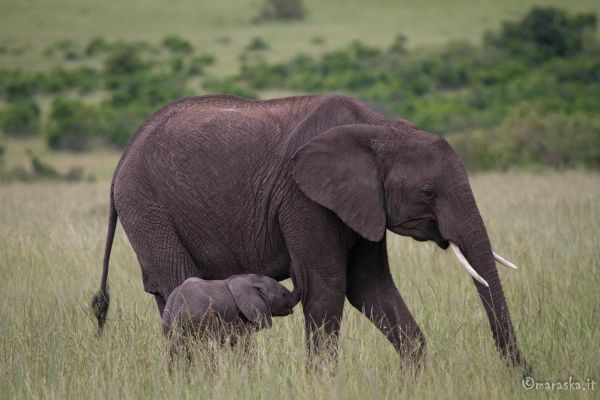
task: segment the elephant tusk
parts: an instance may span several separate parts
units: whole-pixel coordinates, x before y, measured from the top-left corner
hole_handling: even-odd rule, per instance
[[[470,264],[464,256],[460,249],[455,243],[449,242],[449,246],[460,263],[475,280],[486,287],[489,287],[489,285],[475,270]]]
[[[500,264],[513,269],[518,269],[518,267],[516,265],[505,259],[499,255],[497,253],[493,252],[494,259]]]

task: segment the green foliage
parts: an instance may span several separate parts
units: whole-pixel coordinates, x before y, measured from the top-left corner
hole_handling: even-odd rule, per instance
[[[408,40],[406,36],[402,34],[397,34],[392,44],[389,49],[389,52],[394,53],[401,54],[405,54],[407,51],[406,46],[407,40]]]
[[[0,134],[0,169],[1,171],[4,167],[5,160],[4,157],[6,152],[6,148],[4,136],[1,132]]]
[[[104,53],[110,50],[112,46],[102,37],[97,37],[90,40],[84,51],[85,55],[90,56],[94,56],[99,54]]]
[[[181,53],[188,54],[193,51],[193,47],[190,42],[183,38],[179,36],[175,35],[170,35],[163,38],[162,45],[169,50],[174,53]]]
[[[239,56],[240,68],[238,74],[222,77],[206,76],[206,67],[215,63],[215,55],[205,53],[192,55],[193,48],[187,40],[175,35],[165,37],[161,44],[171,52],[168,58],[157,48],[145,42],[109,43],[101,38],[91,39],[84,51],[89,56],[103,53],[104,68],[99,71],[87,67],[50,69],[42,72],[0,70],[0,96],[5,100],[22,104],[37,95],[67,95],[91,93],[99,89],[106,89],[103,103],[84,107],[87,112],[74,112],[74,118],[87,128],[82,143],[90,143],[92,134],[101,143],[122,146],[145,118],[158,108],[178,98],[191,94],[187,89],[192,77],[201,76],[198,80],[207,93],[227,93],[256,98],[258,91],[270,90],[304,92],[340,92],[360,98],[385,114],[409,119],[422,129],[466,139],[463,146],[472,166],[504,166],[508,163],[488,154],[486,136],[496,135],[502,125],[518,110],[529,107],[542,119],[549,115],[559,115],[565,119],[589,121],[600,107],[600,43],[594,35],[596,20],[593,15],[583,14],[572,16],[559,9],[544,7],[533,9],[520,20],[505,23],[498,31],[486,34],[482,46],[455,40],[440,48],[411,50],[406,47],[407,38],[399,33],[386,50],[354,41],[344,47],[325,52],[317,57],[299,54],[287,62],[270,63],[263,52],[270,46],[261,38],[256,36]],[[56,147],[82,149],[90,145],[64,144],[55,117],[49,117],[49,133]],[[556,156],[558,161],[544,163],[556,166],[593,163],[593,157],[569,159],[562,153]],[[72,41],[52,46],[58,53],[77,48]],[[541,163],[541,155],[529,156],[533,163]],[[580,126],[585,132],[594,132],[590,125]],[[591,140],[592,135],[584,135],[582,140]]]
[[[60,98],[58,98],[53,101],[50,112],[47,131],[48,135],[47,137],[49,148],[56,150],[64,150],[81,151],[88,150],[91,144],[91,140],[96,130],[97,124],[96,112],[93,107],[84,104],[78,101]]]
[[[253,99],[258,98],[255,92],[243,85],[235,82],[234,79],[209,77],[204,80],[203,84],[203,88],[213,93],[218,94],[231,94]]]
[[[505,169],[513,167],[539,166],[557,168],[568,168],[579,167],[600,168],[600,117],[593,115],[544,114],[529,105],[516,108],[498,127],[489,132],[479,131],[470,134],[460,134],[448,136],[450,141],[469,167],[479,169],[501,168]]]
[[[204,53],[194,57],[190,60],[188,68],[188,75],[192,76],[199,75],[203,74],[205,66],[209,66],[214,64],[216,60],[215,56],[211,54]]]
[[[130,76],[134,74],[146,71],[150,65],[143,61],[138,47],[132,45],[122,44],[118,44],[111,52],[105,61],[104,65],[105,73],[110,77],[115,77]]]
[[[255,19],[255,22],[259,22],[271,20],[302,20],[307,13],[302,0],[264,0],[258,15]]]
[[[38,91],[39,85],[37,81],[37,77],[35,73],[22,71],[23,70],[2,70],[0,73],[0,93],[6,100],[11,101],[26,99],[31,97]]]
[[[523,19],[515,22],[509,21],[504,23],[499,33],[495,34],[491,33],[487,35],[486,41],[490,44],[506,50],[511,54],[535,62],[542,62],[551,58],[572,56],[582,51],[586,32],[595,31],[597,23],[597,18],[595,14],[578,14],[571,17],[564,10],[553,7],[533,7]]]
[[[57,67],[47,71],[41,72],[27,72],[20,70],[6,70],[0,71],[0,95],[9,101],[16,101],[25,99],[29,99],[36,94],[55,94],[62,93],[69,90],[78,90],[78,92],[83,94],[91,92],[98,88],[100,78],[97,71],[88,67],[79,67],[70,69],[66,69],[61,67]]]
[[[98,88],[100,79],[96,70],[88,67],[81,67],[67,70],[59,67],[50,70],[45,73],[39,73],[37,81],[40,92],[44,93],[55,94],[70,90],[76,89],[83,94],[91,92]]]
[[[65,61],[70,61],[77,60],[80,56],[79,52],[78,47],[74,41],[70,39],[63,39],[48,47],[44,50],[44,54],[49,57],[53,57],[57,53],[61,54]]]
[[[254,37],[251,42],[250,42],[246,48],[247,51],[261,51],[269,49],[269,45],[268,44],[265,40],[260,37]]]
[[[95,130],[105,143],[118,148],[124,147],[140,125],[150,114],[154,109],[136,104],[128,104],[121,106],[115,106],[108,104],[104,104],[96,110],[96,117]]]
[[[2,110],[0,112],[0,130],[7,135],[16,136],[24,136],[36,134],[39,130],[41,117],[41,111],[38,105],[33,100],[23,99],[9,104]]]
[[[507,121],[513,110],[529,105],[539,112],[540,120],[548,114],[560,114],[562,119],[554,122],[566,129],[568,124],[564,120],[587,120],[598,112],[600,101],[600,45],[594,36],[585,34],[595,28],[595,18],[588,15],[568,16],[565,12],[554,9],[534,9],[520,21],[505,24],[500,34],[488,34],[485,45],[477,46],[464,42],[451,42],[441,49],[426,51],[406,51],[404,37],[400,34],[386,52],[355,41],[345,48],[325,53],[318,59],[300,54],[289,62],[270,64],[261,59],[245,62],[233,81],[256,90],[283,89],[306,92],[341,92],[356,96],[388,114],[401,116],[414,122],[421,128],[442,134],[468,132],[458,136],[466,138],[473,136],[473,144],[463,145],[467,154],[480,154],[481,158],[469,164],[476,167],[505,166],[509,162],[520,163],[524,159],[533,163],[559,167],[577,165],[598,166],[592,156],[567,156],[568,151],[579,151],[563,142],[554,141],[555,146],[563,146],[564,153],[556,149],[551,150],[545,161],[539,152],[529,157],[520,155],[514,160],[502,160],[496,155],[488,156],[486,133]],[[578,126],[585,134],[567,129],[578,141],[592,147],[593,125]],[[508,44],[516,33],[520,39],[515,41],[528,48],[517,51]],[[548,18],[548,26],[544,28],[539,21]],[[543,130],[553,137],[554,133],[549,126]],[[548,43],[544,41],[544,32],[548,33]],[[532,132],[534,142],[541,139]],[[528,129],[535,129],[535,124],[527,124]]]
[[[179,56],[176,56],[170,59],[170,67],[171,73],[175,75],[179,74],[183,72],[185,63],[183,58]]]
[[[185,87],[185,81],[180,77],[169,74],[139,74],[120,81],[119,86],[115,87],[109,103],[114,106],[121,106],[133,104],[145,107],[149,109],[160,106],[177,99],[186,96],[188,93]]]

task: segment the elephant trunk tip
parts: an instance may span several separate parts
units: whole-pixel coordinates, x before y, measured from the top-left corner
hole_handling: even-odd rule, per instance
[[[98,327],[98,335],[102,334],[103,328],[105,323],[110,301],[109,297],[108,290],[104,291],[100,290],[92,297],[91,306],[94,313],[97,319]]]

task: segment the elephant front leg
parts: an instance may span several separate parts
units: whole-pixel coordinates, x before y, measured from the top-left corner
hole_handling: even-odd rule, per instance
[[[305,329],[308,353],[312,362],[318,362],[323,359],[328,360],[336,357],[338,344],[338,339],[344,305],[346,280],[345,271],[345,266],[338,262],[333,261],[319,265],[305,265],[304,268],[307,273],[303,274],[306,278],[301,285],[302,295],[302,303],[305,320]]]
[[[311,361],[334,358],[337,351],[337,344],[346,291],[347,252],[345,230],[333,213],[311,202],[305,209],[291,213],[280,219],[281,226],[292,264],[295,290],[300,290],[302,295],[302,303],[305,320],[305,328],[308,351]]]
[[[394,346],[398,353],[404,358],[417,364],[424,354],[425,346],[425,337],[404,302],[393,281],[389,268],[385,236],[381,242],[372,242],[363,240],[353,248],[349,256],[348,272],[347,297],[352,305],[370,319]]]

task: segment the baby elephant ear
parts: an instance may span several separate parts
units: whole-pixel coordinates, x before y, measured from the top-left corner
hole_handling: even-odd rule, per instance
[[[307,197],[321,205],[335,212],[338,217],[352,229],[366,239],[373,241],[379,241],[383,238],[386,227],[386,220],[382,179],[379,171],[375,146],[389,136],[389,128],[362,124],[353,124],[333,128],[315,137],[298,150],[293,157],[293,178]]]
[[[227,285],[232,295],[236,305],[242,314],[250,321],[258,324],[262,328],[270,328],[272,325],[272,317],[266,299],[266,295],[262,290],[260,286],[255,284],[246,274],[241,276],[233,276],[227,280]]]

